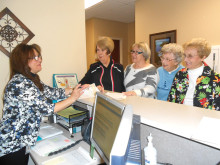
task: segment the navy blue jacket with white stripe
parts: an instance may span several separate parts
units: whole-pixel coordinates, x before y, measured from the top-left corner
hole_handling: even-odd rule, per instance
[[[124,72],[122,64],[114,63],[114,60],[111,59],[109,66],[106,68],[101,62],[97,62],[90,65],[90,68],[82,79],[79,83],[83,85],[84,84],[90,84],[95,83],[96,86],[100,85],[106,90],[117,92],[121,92],[125,91],[124,84],[123,85],[124,77]]]

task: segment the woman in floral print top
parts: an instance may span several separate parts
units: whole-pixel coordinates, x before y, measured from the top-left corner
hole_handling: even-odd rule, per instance
[[[71,88],[65,89],[52,88],[42,83],[37,73],[41,70],[41,65],[42,61],[41,50],[39,46],[35,44],[32,45],[20,44],[13,49],[10,59],[10,79],[5,89],[4,98],[3,116],[0,122],[0,160],[1,164],[14,164],[14,160],[16,162],[15,164],[27,164],[29,155],[25,153],[26,147],[35,145],[37,138],[42,117],[44,115],[50,114],[64,109],[73,103],[82,94],[82,90],[86,87],[79,88],[79,84],[73,91],[73,93]],[[52,103],[52,100],[56,100],[58,99],[66,99],[62,101],[57,103]],[[70,97],[67,98],[65,97],[71,93]]]
[[[178,72],[175,77],[168,97],[168,101],[177,103],[182,104],[190,105],[214,110],[220,110],[220,75],[212,71],[210,67],[203,61],[211,53],[211,48],[207,42],[207,41],[201,38],[196,38],[188,42],[183,45],[184,49],[184,55],[185,59],[186,67]]]

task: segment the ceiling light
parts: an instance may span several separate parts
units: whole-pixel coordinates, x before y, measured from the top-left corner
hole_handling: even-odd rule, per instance
[[[104,0],[85,0],[85,9],[86,9],[101,2],[102,1]]]

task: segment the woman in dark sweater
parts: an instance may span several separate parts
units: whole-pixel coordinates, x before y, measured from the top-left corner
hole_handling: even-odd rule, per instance
[[[82,79],[79,83],[82,84],[90,84],[95,83],[95,84],[100,91],[108,90],[111,91],[117,92],[121,92],[125,91],[123,83],[124,79],[124,74],[123,67],[121,64],[115,63],[113,59],[111,58],[111,54],[114,49],[114,43],[111,38],[107,37],[102,37],[97,41],[96,48],[97,57],[99,61],[90,65],[90,68]]]

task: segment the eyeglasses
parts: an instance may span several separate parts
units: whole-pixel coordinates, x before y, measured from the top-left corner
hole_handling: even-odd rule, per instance
[[[186,55],[184,54],[183,56],[186,60],[186,58],[191,59],[192,59],[196,56],[199,56],[197,55],[193,55],[189,54],[191,55]]]
[[[28,59],[30,59],[38,61],[38,60],[43,58],[42,57],[41,55],[37,55],[39,56],[35,56],[31,58]]]
[[[143,53],[144,52],[140,52],[131,50],[130,52],[131,54],[135,54],[138,55]]]
[[[176,59],[171,59],[165,58],[162,56],[160,57],[161,61],[166,61],[170,62],[171,61]]]

